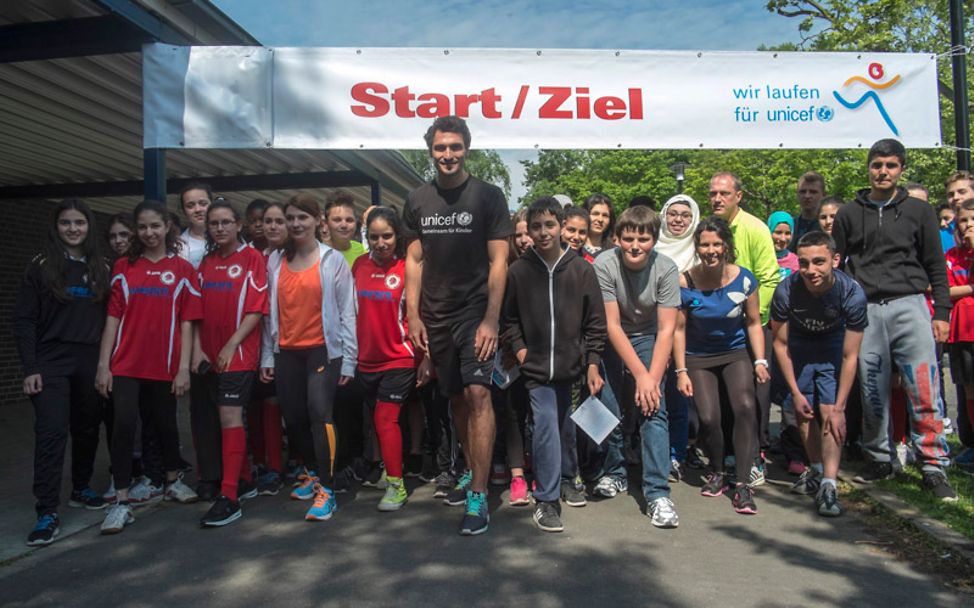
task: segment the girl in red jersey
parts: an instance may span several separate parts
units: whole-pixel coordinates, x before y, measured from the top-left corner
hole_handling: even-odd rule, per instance
[[[246,438],[243,423],[243,408],[248,405],[259,358],[260,334],[258,327],[263,315],[269,311],[267,299],[266,263],[263,255],[243,242],[241,216],[228,202],[218,201],[208,206],[206,213],[207,236],[207,252],[199,267],[199,284],[202,296],[202,319],[197,323],[194,339],[193,366],[205,379],[209,406],[218,408],[221,428],[220,436],[199,438],[220,443],[223,473],[220,496],[200,521],[202,527],[220,527],[241,518],[239,500],[256,497],[257,493],[246,451]]]
[[[316,463],[317,471],[304,470],[300,486],[291,491],[292,498],[301,500],[314,499],[306,516],[307,521],[320,521],[330,519],[337,507],[331,487],[336,443],[333,419],[334,400],[337,386],[347,384],[354,376],[357,356],[355,296],[352,275],[346,262],[340,253],[319,241],[321,226],[321,206],[310,194],[301,193],[291,198],[286,205],[287,240],[282,251],[271,252],[268,261],[268,280],[270,287],[270,311],[262,338],[261,361],[261,379],[266,382],[275,379],[280,404],[288,429],[288,437],[306,463]]]
[[[96,377],[96,388],[105,397],[112,393],[115,413],[111,451],[112,472],[118,500],[109,510],[101,527],[102,534],[118,533],[134,519],[128,495],[134,439],[139,416],[159,434],[163,455],[163,463],[145,462],[153,486],[162,485],[165,470],[165,498],[185,503],[196,501],[197,495],[179,479],[180,462],[178,430],[176,420],[176,399],[188,389],[193,320],[201,317],[199,292],[195,289],[195,272],[188,262],[177,255],[177,240],[170,232],[170,223],[164,203],[144,200],[135,209],[137,239],[127,257],[120,258],[113,268],[107,318],[103,333]]]
[[[387,207],[375,207],[369,215],[367,229],[370,253],[359,257],[352,268],[358,300],[357,335],[360,350],[358,358],[358,378],[365,390],[367,403],[373,404],[373,418],[388,484],[384,495],[377,506],[380,511],[396,511],[405,504],[408,496],[403,481],[403,450],[401,429],[399,424],[400,408],[409,397],[416,382],[416,366],[419,358],[408,337],[405,315],[404,254],[405,244],[401,237],[401,222],[395,210]],[[429,370],[428,362],[424,357],[421,374],[427,377]]]
[[[89,488],[96,453],[102,412],[101,401],[94,390],[95,360],[103,322],[109,282],[108,267],[98,251],[93,214],[81,199],[66,199],[56,207],[43,251],[27,267],[15,306],[12,327],[24,373],[23,391],[31,400],[35,411],[33,488],[37,521],[27,540],[27,546],[47,545],[54,541],[59,531],[59,511],[63,463],[69,434],[71,438],[72,491],[69,506],[96,509],[105,508],[106,502]]]

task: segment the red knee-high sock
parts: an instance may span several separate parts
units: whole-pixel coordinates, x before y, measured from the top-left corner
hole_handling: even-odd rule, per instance
[[[244,427],[222,428],[222,455],[223,477],[221,487],[221,493],[229,498],[237,501],[237,490],[240,471],[242,467],[242,463],[246,461],[246,440]]]
[[[262,406],[260,403],[252,403],[246,408],[247,420],[247,437],[253,463],[256,465],[263,465],[266,463],[265,454],[265,440],[263,423]]]
[[[380,448],[386,471],[387,476],[402,478],[402,436],[399,423],[400,405],[388,402],[378,401],[375,406],[374,419],[375,429],[379,439]]]
[[[909,436],[909,419],[906,401],[907,398],[904,390],[898,387],[894,387],[891,391],[891,413],[893,432],[893,440],[896,445],[907,440]]]
[[[262,409],[263,413],[263,428],[267,459],[267,466],[270,470],[277,471],[279,474],[282,470],[282,419],[279,405],[275,402],[271,401],[264,401]]]

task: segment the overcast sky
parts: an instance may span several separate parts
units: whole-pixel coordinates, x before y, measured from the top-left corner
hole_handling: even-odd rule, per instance
[[[797,21],[772,14],[765,9],[766,0],[691,0],[570,2],[549,0],[484,0],[444,3],[410,0],[374,0],[367,2],[328,0],[214,0],[215,4],[266,46],[399,47],[586,48],[673,50],[754,50],[761,44],[775,44],[798,40]],[[517,160],[535,158],[533,151],[500,151],[512,175],[512,203],[523,193],[521,167]]]

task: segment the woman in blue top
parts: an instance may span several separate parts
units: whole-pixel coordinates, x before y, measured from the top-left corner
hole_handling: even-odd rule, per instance
[[[723,494],[729,487],[724,470],[724,439],[721,423],[721,394],[726,395],[734,415],[733,440],[737,471],[732,504],[738,513],[756,514],[752,488],[747,484],[757,437],[755,388],[748,351],[749,341],[756,358],[753,362],[753,372],[759,383],[769,381],[768,364],[764,357],[764,339],[761,326],[756,278],[750,271],[735,264],[733,236],[728,224],[720,218],[712,217],[701,222],[694,233],[695,249],[700,262],[680,276],[682,304],[674,338],[674,357],[679,391],[695,401],[699,419],[698,441],[708,454],[712,471],[701,491],[702,495],[713,497]]]

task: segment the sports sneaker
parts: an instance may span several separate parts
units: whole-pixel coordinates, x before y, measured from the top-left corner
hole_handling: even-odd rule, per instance
[[[416,478],[421,477],[423,470],[423,454],[410,454],[405,457],[403,476],[407,478]]]
[[[196,488],[196,492],[200,501],[209,502],[215,501],[220,495],[220,489],[221,483],[213,481],[198,481]]]
[[[530,504],[528,488],[525,478],[522,476],[514,476],[510,482],[509,503],[512,506],[524,506]]]
[[[889,479],[893,477],[894,473],[892,464],[887,462],[883,462],[869,461],[858,474],[853,477],[853,481],[863,484],[868,484],[880,480]]]
[[[260,496],[272,496],[277,495],[283,486],[281,475],[276,471],[272,470],[268,470],[257,478],[257,491]]]
[[[488,530],[489,516],[486,493],[476,492],[468,490],[467,493],[465,514],[461,523],[459,534],[466,536],[480,535]]]
[[[628,480],[624,477],[620,477],[612,475],[604,475],[598,482],[593,490],[596,495],[608,498],[612,498],[620,494],[628,491]]]
[[[433,478],[433,483],[435,483],[435,487],[433,495],[434,498],[446,498],[456,483],[456,478],[449,471],[443,471]]]
[[[54,542],[59,533],[59,517],[57,513],[48,513],[39,517],[26,542],[27,546],[41,546],[48,545]]]
[[[148,478],[143,477],[129,488],[128,497],[129,502],[132,507],[139,507],[159,502],[164,498],[164,491],[162,487],[153,485]]]
[[[577,485],[571,480],[562,479],[560,489],[561,499],[568,505],[572,507],[583,507],[587,505],[587,501],[584,494],[583,490],[579,490]]]
[[[431,460],[429,464],[425,465],[422,470],[418,478],[421,482],[426,483],[430,483],[434,482],[440,473]]]
[[[974,448],[966,448],[962,451],[954,458],[953,463],[958,466],[974,465]]]
[[[899,468],[901,469],[916,462],[916,455],[911,443],[901,443],[896,444],[896,458],[899,464]]]
[[[120,533],[126,525],[132,524],[135,520],[132,507],[128,504],[117,503],[108,509],[100,530],[102,535],[115,534]]]
[[[757,509],[753,499],[753,490],[748,484],[738,484],[735,488],[733,493],[732,502],[734,509],[737,513],[750,515],[757,514]]]
[[[291,491],[290,498],[297,500],[311,500],[315,495],[315,487],[318,483],[318,479],[314,472],[306,469],[298,477],[300,484]]]
[[[102,496],[100,496],[89,487],[87,487],[83,490],[76,490],[71,493],[68,503],[69,507],[84,508],[90,510],[99,510],[105,508],[108,503]]]
[[[956,432],[952,419],[946,416],[943,420],[943,431],[944,435],[948,435],[953,434]]]
[[[176,480],[165,486],[165,500],[170,501],[175,501],[184,504],[194,503],[198,501],[198,496],[193,489],[186,484],[179,477]]]
[[[284,476],[285,482],[290,483],[292,487],[296,487],[301,484],[302,481],[301,476],[305,473],[306,469],[304,466],[293,461],[288,461],[286,468],[286,472]]]
[[[755,459],[750,471],[748,485],[752,487],[752,488],[766,484],[765,469],[765,463],[762,455]]]
[[[502,486],[506,486],[511,482],[511,477],[506,466],[502,464],[493,464],[490,476],[490,485],[502,487]]]
[[[110,484],[106,492],[102,494],[102,498],[106,503],[113,504],[117,501],[117,492],[114,484],[114,480],[110,478]]]
[[[200,520],[201,527],[221,527],[233,522],[240,518],[242,514],[239,501],[232,500],[222,494],[214,503],[207,512]]]
[[[257,482],[254,480],[247,481],[242,479],[238,481],[238,492],[237,490],[238,501],[249,500],[258,497],[258,491]]]
[[[702,459],[700,450],[694,446],[689,446],[688,449],[686,461],[688,467],[697,470],[705,469],[706,465]]]
[[[700,491],[701,495],[707,497],[717,497],[723,494],[728,489],[728,485],[725,473],[713,472],[706,478],[705,482]]]
[[[546,532],[561,532],[565,529],[560,518],[560,510],[558,501],[549,502],[545,501],[538,501],[533,516],[535,522],[539,529]]]
[[[676,528],[679,524],[679,519],[672,501],[669,497],[663,497],[655,498],[648,506],[648,514],[651,518],[651,522],[655,527],[662,528]]]
[[[929,490],[940,500],[946,502],[956,502],[958,498],[944,472],[940,470],[935,471],[923,471],[922,487]]]
[[[456,482],[455,486],[450,490],[444,500],[444,504],[451,506],[458,506],[463,505],[468,502],[468,490],[472,480],[472,471],[467,469]]]
[[[805,472],[806,468],[805,464],[801,461],[792,460],[789,461],[786,469],[788,474],[798,476],[802,475]]]
[[[377,489],[384,489],[385,486],[383,482],[385,475],[385,471],[384,466],[380,463],[376,463],[361,482],[362,486]]]
[[[347,493],[351,488],[354,478],[352,467],[350,465],[333,475],[332,488],[336,494],[342,493],[341,494]]]
[[[831,483],[826,483],[821,485],[815,499],[819,514],[826,517],[837,517],[841,515],[843,511],[838,501],[837,490],[836,486]]]
[[[683,466],[679,461],[675,459],[671,459],[671,465],[668,480],[671,483],[677,483],[682,481],[684,475]]]
[[[407,501],[408,495],[402,478],[387,477],[387,486],[384,494],[377,507],[379,511],[388,512],[399,510]]]
[[[314,499],[311,507],[306,514],[305,519],[308,521],[324,521],[330,519],[337,510],[337,503],[331,490],[315,482],[314,487]]]
[[[803,495],[815,495],[819,492],[822,476],[814,467],[808,467],[790,489],[791,493]]]

